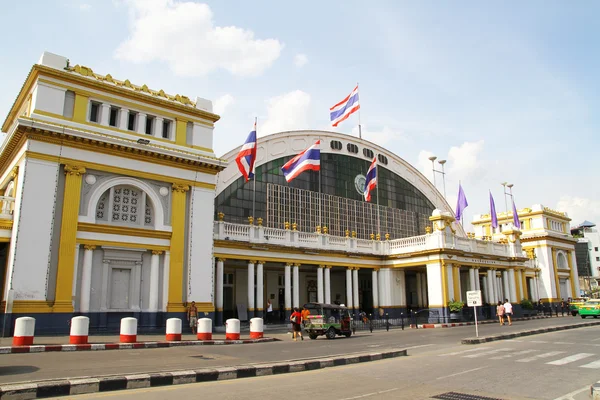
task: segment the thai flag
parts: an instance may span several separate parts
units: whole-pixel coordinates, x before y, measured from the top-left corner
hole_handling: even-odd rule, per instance
[[[364,198],[368,203],[371,199],[371,192],[377,185],[377,160],[376,155],[373,159],[366,176],[366,182],[364,192]]]
[[[255,121],[254,128],[247,137],[246,141],[242,147],[235,160],[241,173],[244,177],[246,182],[250,179],[254,177],[254,166],[256,158],[257,147],[256,130],[256,123]]]
[[[287,182],[289,183],[301,173],[308,170],[319,171],[320,169],[320,140],[317,140],[314,144],[294,157],[285,164],[281,169]]]
[[[338,126],[338,124],[346,119],[353,113],[360,109],[358,90],[358,84],[351,93],[343,100],[337,104],[330,108],[330,118],[332,122],[332,126],[334,127]]]

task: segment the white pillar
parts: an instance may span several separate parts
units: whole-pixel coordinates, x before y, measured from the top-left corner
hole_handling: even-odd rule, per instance
[[[264,300],[263,295],[264,289],[263,284],[264,280],[263,275],[263,267],[264,261],[258,261],[256,268],[256,308],[257,312],[261,313],[261,317],[264,310]]]
[[[73,272],[72,295],[74,311],[79,313],[79,304],[75,304],[75,301],[77,289],[80,285],[78,284],[79,276],[78,274],[79,264],[80,248],[81,246],[78,242],[75,247],[75,252]]]
[[[293,307],[299,307],[299,284],[299,264],[294,264],[293,269]]]
[[[160,254],[162,254],[162,251],[152,251],[150,271],[149,303],[149,307],[148,308],[150,312],[157,312],[159,305],[159,262]]]
[[[469,288],[470,288],[469,290],[473,291],[477,290],[477,288],[475,280],[475,269],[473,268],[469,268],[469,280],[470,280],[469,284],[470,284]]]
[[[510,269],[508,272],[509,276],[509,284],[510,296],[509,300],[512,302],[516,302],[516,290],[515,273],[514,269]]]
[[[319,265],[317,269],[317,300],[320,304],[324,302],[323,283],[323,269],[324,269],[323,265]]]
[[[380,269],[378,273],[378,282],[379,288],[378,287],[379,300],[379,307],[382,308],[389,305],[386,298],[386,292],[385,288],[386,282],[386,273],[387,269]]]
[[[372,286],[373,304],[373,308],[378,308],[379,306],[378,284],[378,269],[373,268],[372,273]]]
[[[487,274],[487,280],[490,303],[493,304],[497,303],[497,301],[494,288],[496,279],[495,278],[495,270],[491,269],[488,269]]]
[[[155,117],[153,131],[153,136],[157,138],[162,138],[162,133],[164,118],[162,117],[157,117],[159,116]]]
[[[248,264],[247,292],[248,296],[248,311],[253,313],[255,306],[255,301],[254,303],[255,296],[254,289],[255,291],[254,280],[254,261],[249,261]]]
[[[325,299],[325,303],[327,304],[331,304],[331,294],[330,275],[331,267],[327,266],[324,271]]]
[[[166,311],[168,302],[169,281],[169,277],[170,255],[170,251],[165,251],[163,259],[163,278],[162,305],[163,303],[162,311]],[[222,296],[221,298],[221,308],[222,306]],[[222,282],[222,273],[221,275],[221,284]],[[222,283],[221,286],[222,289]]]
[[[529,280],[529,291],[531,294],[532,301],[534,301],[534,302],[538,300],[536,296],[535,285],[535,278],[533,278]]]
[[[360,310],[359,290],[358,269],[359,268],[354,268],[352,272],[353,272],[353,303],[354,307],[356,310]]]
[[[442,307],[445,305],[443,295],[443,286],[442,273],[445,273],[441,266],[439,262],[433,262],[426,265],[427,269],[427,281],[428,293],[429,307]]]
[[[223,289],[224,267],[224,259],[220,258],[217,260],[216,275],[215,301],[216,311],[219,312],[223,311]]]
[[[118,119],[118,128],[122,130],[128,130],[128,124],[129,110],[126,108],[121,108],[119,114]]]
[[[501,277],[497,277],[496,279],[497,285],[497,296],[499,300],[504,302],[504,299],[508,298],[506,297],[503,288],[502,279]]]
[[[474,290],[481,290],[479,272],[479,267],[475,267],[477,268],[474,268],[474,273],[475,285],[476,285]]]
[[[291,307],[292,300],[291,287],[291,266],[290,264],[286,264],[284,268],[284,272],[285,296],[285,309],[290,311]]]
[[[487,277],[484,275],[482,278],[483,288],[482,292],[485,299],[484,301],[488,303],[492,304],[492,302],[489,295],[489,289],[487,283]]]
[[[91,279],[92,275],[92,268],[93,252],[96,246],[90,245],[84,245],[84,252],[82,272],[81,285],[80,312],[85,313],[90,312]]]
[[[454,288],[453,269],[453,265],[451,264],[445,264],[442,268],[443,273],[446,275],[448,293],[447,291],[448,299],[449,301],[454,300],[459,300],[456,295],[455,297]]]
[[[352,287],[352,271],[349,267],[346,270],[346,305],[348,308],[352,308],[352,298],[353,294]]]
[[[145,130],[146,124],[147,115],[141,112],[137,114],[137,127],[136,132],[139,134],[145,134]]]
[[[105,126],[109,126],[110,110],[110,105],[106,103],[102,103],[101,105],[100,120],[100,124]]]
[[[509,298],[510,298],[509,279],[509,274],[507,270],[503,270],[502,273],[502,277],[504,292],[504,297],[508,299]]]

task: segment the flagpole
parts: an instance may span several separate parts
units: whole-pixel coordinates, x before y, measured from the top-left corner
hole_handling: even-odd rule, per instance
[[[359,135],[359,139],[362,139],[361,124],[360,107],[358,110],[358,121]],[[357,88],[358,88],[359,84],[357,81]],[[358,89],[357,91],[358,94]]]
[[[255,167],[256,159],[255,159],[252,166],[253,172],[252,170],[253,176],[253,197],[252,214],[253,218],[256,218],[255,211],[255,205],[256,185],[256,178]],[[255,128],[257,132],[257,126],[256,128],[257,122],[257,117],[255,117]],[[257,142],[256,140],[255,146],[257,146]],[[257,149],[254,150],[257,151]]]
[[[321,188],[321,172],[322,168],[321,161],[321,153],[320,149],[321,145],[321,138],[319,135],[319,166],[318,183],[319,197],[318,195],[319,201],[319,225],[322,230],[323,226],[322,215],[322,204],[323,202]]]
[[[379,176],[380,172],[376,162],[376,185],[377,205],[377,232],[379,235],[381,234],[380,229],[380,217],[379,198]]]

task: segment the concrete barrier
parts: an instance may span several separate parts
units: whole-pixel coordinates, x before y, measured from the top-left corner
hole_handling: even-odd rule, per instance
[[[200,340],[212,340],[212,320],[209,318],[202,318],[198,320],[197,329],[197,339]]]
[[[225,339],[228,340],[239,340],[240,338],[240,323],[239,319],[228,319],[226,322],[226,335]]]
[[[13,346],[17,346],[32,345],[34,341],[35,319],[31,317],[21,317],[16,319],[15,323],[15,327],[13,339]]]
[[[181,319],[177,318],[169,318],[166,323],[166,341],[181,341],[182,337],[182,323]]]
[[[70,335],[69,344],[88,344],[89,326],[89,318],[84,316],[79,316],[71,319]]]
[[[252,318],[250,321],[250,338],[253,339],[258,339],[263,337],[264,327],[264,322],[262,318]]]
[[[131,317],[121,318],[120,335],[120,343],[133,343],[137,341],[137,319]]]

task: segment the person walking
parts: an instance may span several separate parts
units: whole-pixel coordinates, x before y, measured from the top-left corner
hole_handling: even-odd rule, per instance
[[[270,299],[267,299],[267,304],[266,319],[266,323],[269,324],[272,322],[273,308],[273,307],[272,303]]]
[[[297,342],[297,335],[299,335],[302,341],[304,339],[303,338],[301,330],[302,314],[299,312],[298,308],[294,308],[294,310],[290,317],[290,320],[292,324],[292,330],[293,340]]]
[[[189,322],[189,326],[191,327],[193,335],[194,334],[196,334],[197,323],[198,311],[196,305],[194,301],[192,301],[190,306],[188,307],[187,314],[187,319]]]
[[[501,301],[498,301],[496,308],[496,315],[498,316],[500,325],[504,325],[504,307]]]
[[[505,298],[505,302],[503,306],[504,308],[504,313],[509,324],[509,326],[512,325],[512,319],[511,321],[512,315],[512,305],[507,298],[506,300]]]

